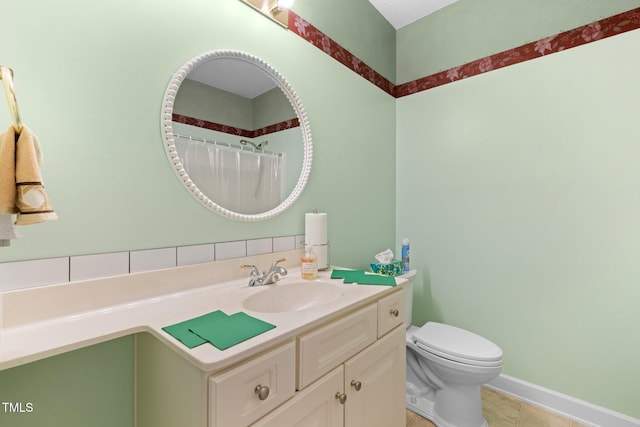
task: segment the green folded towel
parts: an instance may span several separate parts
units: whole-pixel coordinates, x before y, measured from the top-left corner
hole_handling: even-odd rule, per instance
[[[364,273],[362,270],[340,270],[334,269],[331,274],[331,279],[344,279],[344,283],[355,283],[360,276]]]
[[[344,279],[344,283],[355,283],[360,284],[373,285],[396,286],[395,277],[375,274],[368,274],[361,270],[337,270],[333,269],[331,276],[332,279]]]
[[[202,323],[191,326],[190,330],[212,344],[218,349],[223,350],[244,341],[261,334],[276,327],[276,326],[253,317],[243,312],[238,312],[214,323]]]
[[[368,274],[365,273],[357,282],[359,284],[373,285],[392,286],[396,286],[395,277],[386,275]]]
[[[270,324],[241,312],[229,315],[219,310],[214,312],[172,325],[161,328],[166,332],[173,336],[189,348],[193,348],[202,344],[209,342],[219,349],[223,350],[260,334],[275,327],[275,325]]]
[[[189,348],[193,348],[207,342],[205,339],[190,331],[191,326],[199,323],[199,322],[216,324],[214,323],[218,320],[228,317],[228,315],[220,310],[172,325],[161,328],[166,332],[173,336]]]

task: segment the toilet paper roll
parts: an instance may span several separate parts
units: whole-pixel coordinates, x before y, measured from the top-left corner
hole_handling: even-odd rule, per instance
[[[323,245],[328,243],[327,224],[327,213],[307,213],[305,216],[305,243],[313,245]]]

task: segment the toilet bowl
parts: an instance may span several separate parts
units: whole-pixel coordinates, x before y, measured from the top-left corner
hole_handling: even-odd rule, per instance
[[[407,355],[407,408],[434,422],[439,427],[484,427],[489,426],[482,415],[481,386],[499,375],[503,365],[503,352],[498,346],[486,339],[463,329],[436,322],[428,322],[421,327],[409,326],[406,331]]]

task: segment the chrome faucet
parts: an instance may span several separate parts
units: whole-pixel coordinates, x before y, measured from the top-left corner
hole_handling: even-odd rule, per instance
[[[288,274],[287,270],[283,266],[276,265],[287,260],[283,258],[275,261],[271,265],[269,271],[263,270],[261,273],[258,268],[254,265],[243,264],[240,268],[247,269],[251,269],[248,287],[251,287],[272,284]]]

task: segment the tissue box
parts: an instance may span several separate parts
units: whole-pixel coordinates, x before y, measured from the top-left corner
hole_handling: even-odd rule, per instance
[[[370,266],[372,272],[390,276],[397,276],[403,274],[403,262],[400,260],[395,260],[390,263],[371,263]]]

